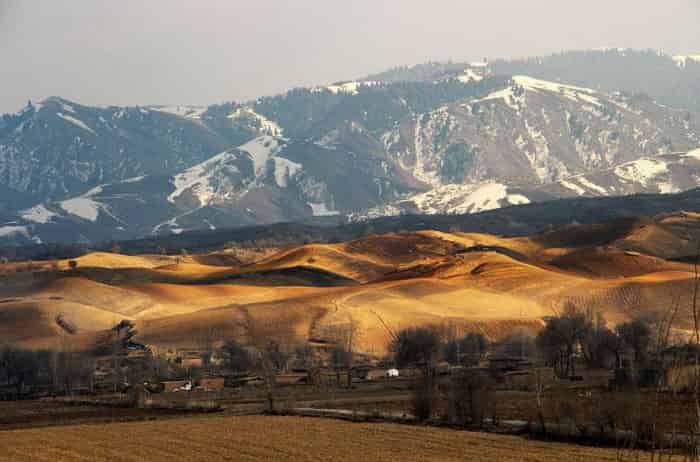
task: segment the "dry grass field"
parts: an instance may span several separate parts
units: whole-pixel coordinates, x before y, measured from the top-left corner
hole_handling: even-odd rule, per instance
[[[338,420],[291,417],[246,416],[242,417],[198,417],[147,422],[68,426],[0,432],[0,461],[15,462],[59,462],[88,461],[133,462],[146,460],[151,462],[237,460],[266,461],[313,461],[322,460],[345,461],[514,461],[619,461],[616,449],[586,447],[560,443],[542,442],[510,436],[393,424],[367,423],[352,423]],[[635,460],[636,454],[629,454],[627,460]]]
[[[62,347],[87,349],[99,334],[124,318],[136,322],[140,340],[156,348],[195,348],[209,341],[233,337],[245,343],[251,328],[283,344],[300,344],[311,338],[332,340],[333,333],[352,323],[358,329],[354,338],[356,351],[380,356],[386,353],[393,332],[416,325],[455,325],[458,331],[478,331],[495,341],[519,329],[538,330],[545,316],[557,314],[566,306],[603,314],[613,324],[640,314],[666,310],[676,302],[680,307],[675,326],[680,336],[691,324],[689,311],[694,273],[690,261],[700,240],[700,215],[679,213],[648,219],[625,219],[597,225],[575,225],[543,234],[518,238],[430,231],[371,236],[345,243],[298,245],[274,252],[261,252],[259,260],[243,262],[228,249],[216,253],[179,257],[157,255],[130,256],[98,252],[77,258],[77,270],[70,270],[68,262],[32,262],[33,271],[27,270],[28,263],[12,263],[0,268],[0,335],[5,341],[29,348],[53,348],[63,341],[61,329],[54,322],[59,313],[78,328]]]

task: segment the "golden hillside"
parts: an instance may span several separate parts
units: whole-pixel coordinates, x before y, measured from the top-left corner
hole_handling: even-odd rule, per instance
[[[289,346],[308,341],[331,341],[344,329],[354,325],[357,350],[382,356],[395,332],[410,325],[453,325],[462,330],[478,330],[495,340],[519,329],[538,330],[544,316],[555,314],[568,305],[604,314],[609,321],[618,322],[641,313],[663,312],[675,303],[680,306],[675,328],[688,329],[694,273],[692,264],[700,238],[700,215],[680,213],[650,219],[624,219],[598,225],[575,225],[534,236],[508,239],[489,235],[427,231],[375,236],[338,244],[314,244],[289,247],[252,263],[242,263],[228,251],[181,257],[92,253],[76,259],[77,267],[72,270],[67,261],[6,264],[0,275],[0,336],[4,341],[39,348],[66,347],[86,350],[99,333],[122,319],[136,320],[140,340],[156,347],[193,347],[232,336],[247,343],[271,338]],[[76,326],[77,332],[68,334],[54,322],[59,314]]]

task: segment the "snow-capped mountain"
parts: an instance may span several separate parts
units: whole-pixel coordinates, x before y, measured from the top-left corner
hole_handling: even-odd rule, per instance
[[[606,90],[525,75],[498,75],[503,63],[476,62],[464,64],[426,65],[419,70],[401,69],[359,80],[292,91],[242,104],[229,103],[207,107],[169,106],[92,108],[56,98],[29,105],[21,113],[3,116],[0,123],[0,243],[75,241],[91,242],[132,238],[153,234],[289,221],[332,220],[357,220],[404,213],[469,213],[563,197],[622,195],[642,192],[669,193],[700,186],[700,118],[690,110],[672,108],[645,95]],[[680,73],[694,68],[694,57],[667,59]],[[611,51],[598,52],[608,61]]]

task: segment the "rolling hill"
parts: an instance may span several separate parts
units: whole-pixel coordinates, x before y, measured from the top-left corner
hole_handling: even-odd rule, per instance
[[[206,253],[217,265],[199,262],[197,255],[177,256],[94,253],[78,258],[72,270],[66,261],[5,263],[0,271],[0,316],[4,341],[33,348],[91,348],[101,332],[125,318],[136,322],[140,340],[157,348],[195,347],[232,337],[252,345],[260,339],[274,340],[289,349],[308,341],[332,343],[349,327],[356,331],[356,350],[381,357],[398,329],[418,325],[454,325],[459,331],[478,330],[494,341],[518,330],[538,331],[544,318],[570,306],[603,314],[613,324],[639,315],[652,316],[666,312],[673,304],[680,306],[673,332],[682,336],[690,326],[690,308],[694,276],[692,260],[700,243],[700,214],[679,211],[648,218],[623,218],[596,224],[573,225],[543,233],[517,237],[503,237],[480,233],[425,231],[370,236],[338,243],[293,245],[250,263],[221,264],[216,252]],[[67,335],[55,321],[59,314],[76,326],[76,332]]]

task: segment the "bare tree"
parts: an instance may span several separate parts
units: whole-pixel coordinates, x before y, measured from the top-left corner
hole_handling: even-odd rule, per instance
[[[452,364],[462,364],[473,365],[478,364],[481,359],[483,359],[488,347],[488,342],[482,333],[470,332],[461,338],[451,340],[446,343],[445,348],[445,359]]]
[[[348,315],[348,322],[340,326],[336,330],[336,344],[331,353],[331,361],[332,365],[336,370],[338,386],[340,383],[340,370],[345,370],[346,374],[346,385],[349,389],[352,385],[352,369],[354,362],[354,353],[357,331],[357,323]]]
[[[570,307],[568,307],[562,316],[550,318],[537,336],[536,343],[548,362],[558,368],[560,376],[575,376],[575,366],[574,355],[576,351],[576,346],[584,342],[592,328],[592,323],[586,315]]]
[[[413,364],[420,367],[425,371],[433,368],[436,360],[441,349],[442,343],[440,335],[436,329],[428,327],[415,327],[400,331],[391,346],[391,350],[394,354],[397,365],[404,366]]]
[[[641,319],[634,319],[616,326],[616,331],[623,343],[633,350],[634,354],[634,364],[638,367],[645,358],[652,343],[652,332],[647,322]]]
[[[244,372],[250,370],[253,364],[252,359],[248,351],[233,339],[227,339],[219,350],[223,360],[223,364],[226,369],[235,372]]]

